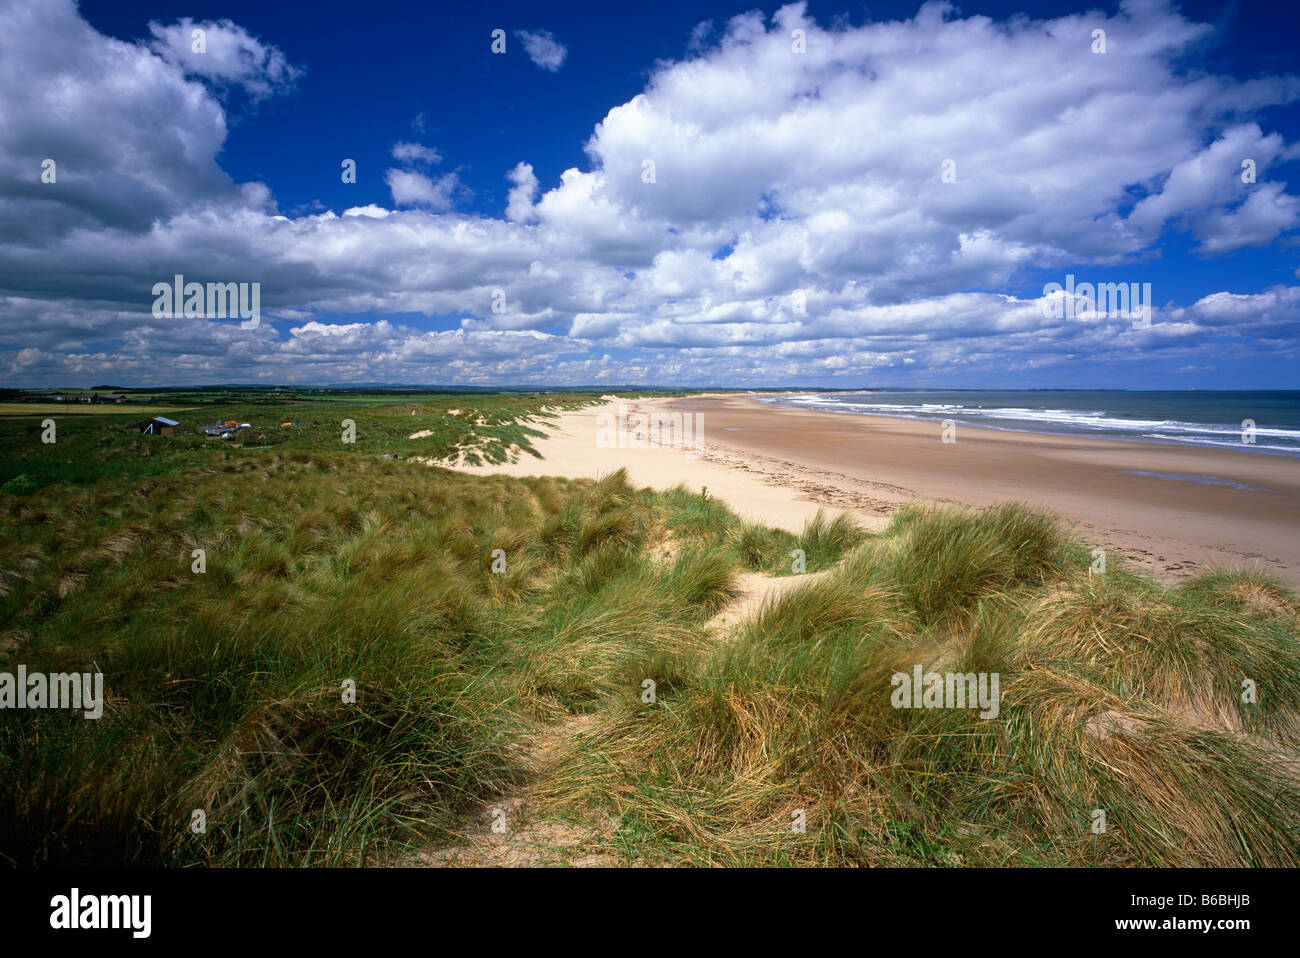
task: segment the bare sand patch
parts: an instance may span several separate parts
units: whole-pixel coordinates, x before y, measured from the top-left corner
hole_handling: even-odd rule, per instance
[[[707,624],[709,628],[723,632],[731,630],[758,613],[765,603],[776,600],[789,593],[806,587],[825,578],[829,572],[821,572],[775,577],[757,573],[746,573],[741,575],[737,583],[739,594],[711,619]]]
[[[602,413],[614,416],[620,402],[633,414],[664,407],[672,400],[620,399],[611,396],[606,404],[563,413],[554,421],[538,425],[550,435],[533,443],[542,458],[528,456],[512,463],[479,466],[451,465],[467,473],[521,476],[556,476],[597,479],[625,467],[633,485],[663,490],[683,485],[696,493],[706,488],[709,495],[718,497],[745,519],[796,532],[823,507],[832,516],[847,508],[812,489],[800,488],[736,469],[710,451],[714,448],[705,422],[705,441],[697,451],[673,447],[626,448],[604,447],[598,443]],[[868,520],[867,525],[881,526],[883,522]]]

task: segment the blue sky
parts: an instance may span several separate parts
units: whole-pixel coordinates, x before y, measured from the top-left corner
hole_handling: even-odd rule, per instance
[[[597,385],[601,384],[1147,388],[1299,387],[1300,84],[1294,24],[1260,3],[1134,1],[1088,8],[1066,3],[703,5],[478,4],[468,11],[333,3],[141,3],[15,0],[0,12],[0,375],[5,384],[264,382]],[[262,320],[255,330],[225,319],[152,315],[152,286],[180,271],[191,281],[260,283]],[[1123,312],[1062,321],[1043,310],[1044,284],[1077,281],[1152,284],[1150,326]],[[341,182],[342,159],[356,160],[357,182]],[[42,160],[58,162],[57,182],[41,182]],[[1240,182],[1244,158],[1257,163],[1256,182]],[[192,28],[205,30],[207,50],[191,50]],[[505,30],[506,53],[490,52],[496,28]],[[1106,52],[1092,50],[1094,29],[1106,30]]]

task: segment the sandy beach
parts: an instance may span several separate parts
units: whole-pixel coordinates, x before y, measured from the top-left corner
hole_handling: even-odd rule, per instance
[[[880,529],[899,505],[910,500],[981,507],[1015,499],[1054,511],[1075,525],[1083,539],[1167,582],[1189,577],[1207,566],[1261,569],[1294,586],[1300,585],[1300,465],[1294,458],[1235,450],[958,427],[956,442],[942,443],[939,423],[780,408],[749,395],[698,395],[675,399],[625,399],[563,415],[548,437],[535,444],[543,459],[526,456],[513,465],[468,468],[473,472],[594,478],[624,467],[638,486],[705,488],[745,517],[795,531],[819,509],[855,511],[869,528]],[[631,430],[645,428],[634,416],[654,411],[697,415],[703,439],[699,449],[611,444],[601,431],[616,415],[621,401]],[[1206,484],[1203,477],[1223,480],[1226,484]],[[1201,482],[1161,476],[1201,477]]]
[[[611,399],[605,404],[562,414],[554,426],[538,425],[549,433],[547,438],[533,442],[542,459],[525,454],[512,464],[455,467],[469,473],[520,476],[559,476],[596,479],[625,467],[633,484],[663,490],[682,484],[695,491],[707,488],[710,494],[725,500],[741,517],[797,533],[820,508],[833,515],[856,504],[835,504],[823,496],[812,496],[794,482],[765,470],[752,471],[735,461],[732,451],[713,440],[710,418],[704,419],[703,444],[696,450],[652,445],[642,448],[635,445],[638,428],[634,418],[654,410],[674,410],[674,400],[633,398]],[[624,444],[609,443],[602,433],[611,421],[616,423],[620,406],[627,415]],[[871,528],[883,528],[887,521],[883,514],[863,513],[864,524]]]

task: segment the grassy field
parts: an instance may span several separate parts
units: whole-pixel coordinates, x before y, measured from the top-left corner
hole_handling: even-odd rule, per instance
[[[13,402],[0,404],[0,419],[19,418],[39,415],[40,416],[83,415],[116,416],[129,415],[138,418],[149,416],[166,414],[173,418],[170,414],[187,410],[193,407],[185,407],[126,404],[48,403],[25,403]]]
[[[0,671],[103,671],[106,703],[101,720],[58,709],[9,711],[0,723],[0,860],[16,864],[288,865],[566,863],[741,865],[1300,865],[1300,603],[1282,586],[1254,575],[1214,574],[1168,589],[1114,566],[1092,575],[1092,556],[1055,519],[1009,505],[978,514],[909,506],[879,535],[818,517],[799,536],[742,522],[703,490],[638,491],[618,472],[598,482],[465,476],[429,461],[499,461],[528,453],[548,411],[592,402],[590,395],[428,395],[385,405],[223,405],[176,416],[191,432],[215,419],[254,423],[237,441],[123,434],[129,415],[60,419],[57,443],[42,444],[38,418],[0,449]],[[1002,698],[995,719],[968,708],[894,708],[894,676],[923,671],[997,674]],[[735,600],[742,576],[789,577],[793,550],[803,550],[808,570],[800,586],[731,627],[714,618]],[[355,443],[342,442],[342,419],[355,421]]]
[[[234,448],[307,452],[342,456],[453,459],[463,451],[468,461],[502,462],[515,453],[527,454],[538,432],[531,420],[547,421],[540,407],[555,409],[592,402],[591,395],[558,394],[541,398],[512,395],[481,397],[471,413],[462,396],[423,396],[399,403],[370,404],[344,401],[272,404],[242,401],[210,405],[188,411],[171,408],[171,417],[179,421],[185,435],[150,437],[126,433],[123,427],[143,417],[117,406],[79,407],[97,411],[94,417],[77,416],[74,405],[60,414],[39,414],[7,420],[0,429],[0,484],[24,475],[38,487],[50,484],[88,485],[101,479],[158,476],[204,467]],[[203,435],[204,426],[231,420],[252,425],[228,443]],[[53,417],[56,427],[55,443],[43,443],[43,419]],[[344,421],[353,423],[354,442],[344,443]],[[427,430],[431,435],[409,438]]]

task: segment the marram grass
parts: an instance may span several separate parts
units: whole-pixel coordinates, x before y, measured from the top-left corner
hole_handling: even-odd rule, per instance
[[[6,711],[0,719],[0,860],[13,864],[362,865],[460,845],[483,830],[483,811],[522,796],[542,820],[594,823],[591,841],[614,862],[713,865],[1300,865],[1300,603],[1288,589],[1260,574],[1219,571],[1167,588],[1118,567],[1093,576],[1088,548],[1055,518],[1012,504],[980,512],[906,506],[883,533],[868,536],[848,518],[818,516],[798,535],[743,522],[703,489],[637,490],[618,472],[597,482],[464,476],[414,459],[496,457],[527,446],[543,398],[483,396],[422,404],[344,409],[360,426],[357,446],[344,446],[324,419],[298,435],[271,433],[271,448],[229,448],[193,437],[125,440],[100,416],[69,424],[62,449],[27,446],[4,470],[37,479],[0,496],[0,671],[103,671],[107,698],[101,720],[59,710]],[[964,708],[894,708],[894,675],[923,671],[998,674],[1001,698],[995,719]],[[743,574],[790,577],[795,549],[815,576],[730,627],[713,620],[737,598]],[[205,550],[206,571],[192,572],[193,550]]]

